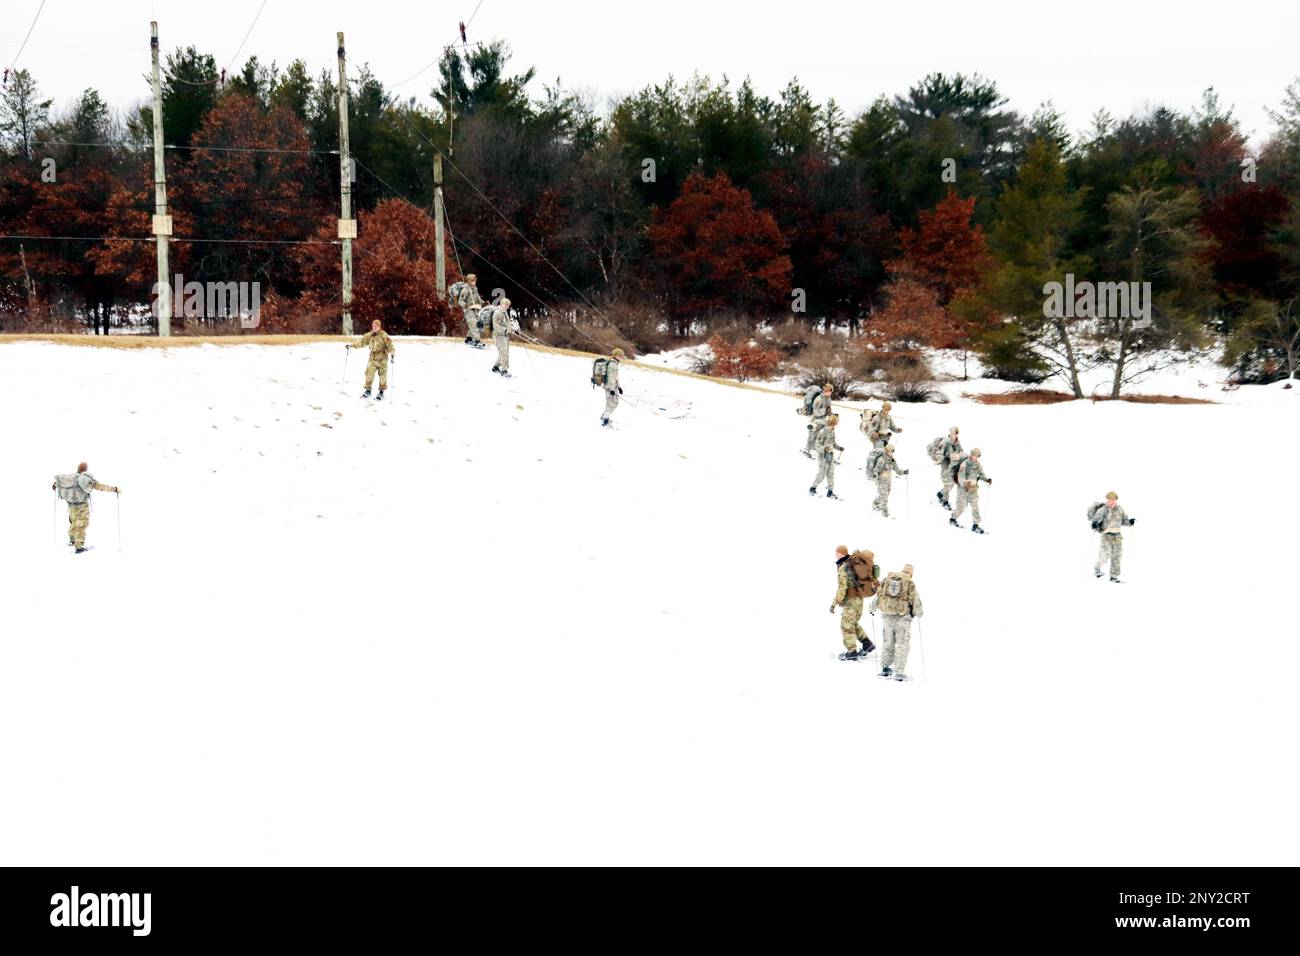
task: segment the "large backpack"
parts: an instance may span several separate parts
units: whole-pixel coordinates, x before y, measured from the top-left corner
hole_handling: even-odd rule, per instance
[[[868,410],[864,410],[861,415],[860,424],[860,430],[865,434],[869,435],[873,432],[878,412]]]
[[[602,386],[606,384],[608,368],[609,358],[601,357],[594,360],[592,370],[591,383],[595,386]]]
[[[850,581],[849,592],[851,596],[864,598],[874,596],[878,582],[879,566],[874,563],[874,553],[866,550],[860,550],[852,553],[847,561]]]
[[[943,452],[946,441],[946,436],[940,436],[927,445],[926,451],[934,463],[942,464],[944,456]]]
[[[866,466],[866,471],[869,478],[874,479],[878,477],[879,464],[884,454],[884,447],[875,448],[868,454]]]
[[[490,329],[492,325],[493,314],[496,308],[495,305],[488,304],[479,309],[476,322],[479,329]]]
[[[450,286],[447,291],[448,301],[455,304],[460,304],[460,299],[462,294],[467,287],[467,283],[463,281],[457,281]]]
[[[885,614],[904,614],[909,612],[909,604],[908,597],[909,589],[907,580],[901,572],[891,572],[879,583],[878,590],[877,605]]]
[[[1096,530],[1100,530],[1098,524],[1103,516],[1101,512],[1105,505],[1105,502],[1096,502],[1088,508],[1088,519],[1091,526]]]
[[[799,414],[807,416],[812,416],[814,403],[817,395],[821,393],[821,388],[815,385],[808,387],[805,391],[803,398],[803,404]]]
[[[79,474],[62,474],[55,477],[55,482],[58,498],[70,504],[81,504],[86,502],[89,496],[79,483]]]
[[[962,452],[957,458],[952,460],[950,471],[950,476],[954,484],[960,484],[959,475],[959,471],[962,464],[970,457],[968,453]]]

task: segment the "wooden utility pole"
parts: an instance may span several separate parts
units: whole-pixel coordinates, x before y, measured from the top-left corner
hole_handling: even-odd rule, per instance
[[[342,247],[342,331],[344,335],[353,335],[352,312],[352,240],[357,236],[356,221],[352,218],[351,167],[349,152],[348,106],[348,84],[346,72],[346,57],[344,41],[344,33],[340,31],[337,35],[337,48],[339,79],[338,101],[339,119],[341,210],[338,233]]]
[[[436,280],[438,293],[441,299],[446,300],[446,272],[444,231],[445,227],[442,184],[442,154],[436,153],[434,157],[434,178],[435,240]]]
[[[155,239],[157,255],[157,295],[156,302],[159,337],[169,337],[171,333],[172,301],[172,290],[169,276],[168,247],[169,237],[172,232],[172,220],[167,210],[161,89],[160,82],[158,25],[156,21],[151,21],[151,48],[152,70],[155,210],[152,229]]]

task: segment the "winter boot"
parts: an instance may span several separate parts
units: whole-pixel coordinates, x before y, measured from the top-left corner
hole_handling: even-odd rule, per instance
[[[1102,578],[1103,573],[1099,567],[1094,569],[1096,579],[1097,578]]]
[[[946,499],[942,491],[936,493],[936,497],[938,501],[942,504],[946,504]]]
[[[885,666],[878,675],[878,677],[888,679],[893,676],[892,668]]]
[[[941,503],[943,508],[950,511],[952,510],[952,506],[949,500],[941,495]]]
[[[464,343],[467,344],[472,345],[473,343],[471,336],[467,335],[464,339]]]
[[[862,647],[859,655],[864,657],[874,651],[877,647],[868,639],[864,639],[862,642]]]
[[[80,554],[84,553],[90,549],[83,547],[77,547],[74,552],[76,554]]]
[[[602,417],[601,422],[601,426],[610,426],[610,419],[606,417]]]
[[[382,401],[384,397],[384,392],[382,389],[377,392],[376,399],[378,401]]]
[[[816,495],[816,487],[811,485],[808,491],[811,497]]]
[[[949,525],[956,527],[961,527],[960,526],[955,516],[950,516],[949,521]]]
[[[900,671],[892,674],[894,680],[899,682],[910,681],[911,677]]]
[[[362,396],[364,398],[371,398],[371,388],[367,388],[363,391]]]
[[[1109,580],[1113,583],[1121,583],[1120,577],[1116,576],[1111,576]]]
[[[839,497],[829,488],[826,494],[826,498],[836,499]]]
[[[499,373],[501,371],[499,367],[495,365],[491,368],[491,372],[495,373]]]
[[[985,534],[984,530],[977,524],[973,524],[971,527],[972,532],[979,534]]]
[[[839,656],[839,660],[851,661],[855,661],[859,659],[859,653],[855,650],[841,653]]]

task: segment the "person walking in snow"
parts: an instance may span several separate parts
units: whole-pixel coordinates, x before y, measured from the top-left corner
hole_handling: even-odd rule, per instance
[[[52,488],[68,505],[69,531],[69,544],[73,546],[75,554],[80,554],[86,551],[85,541],[90,519],[90,497],[93,490],[121,494],[118,487],[101,484],[88,471],[88,465],[84,462],[79,464],[75,473],[55,476]]]
[[[908,564],[899,572],[891,572],[880,582],[871,605],[872,615],[878,609],[882,612],[883,622],[880,660],[882,667],[879,677],[903,681],[910,680],[905,671],[910,644],[910,626],[913,618],[920,618],[923,613],[921,599],[913,579],[913,566]]]
[[[463,281],[455,284],[453,288],[455,295],[455,304],[461,309],[466,327],[465,343],[477,348],[486,348],[481,339],[481,327],[478,321],[478,314],[484,303],[477,288],[477,274],[470,273],[466,275]]]
[[[502,298],[498,304],[492,307],[491,316],[491,325],[494,340],[497,350],[497,360],[491,370],[500,374],[506,378],[510,378],[509,367],[509,350],[510,344],[509,337],[512,332],[518,331],[518,325],[510,315],[509,310],[511,304],[509,299]]]
[[[991,485],[991,479],[985,475],[981,463],[981,450],[975,447],[969,454],[961,456],[953,469],[956,485],[956,502],[948,523],[956,527],[960,527],[958,520],[969,505],[973,521],[971,529],[974,533],[984,534],[981,523],[978,482],[983,481]]]
[[[902,429],[895,424],[891,416],[892,404],[886,400],[878,412],[873,413],[865,419],[864,430],[874,447],[883,447],[894,433],[901,433]]]
[[[831,383],[825,383],[822,387],[821,392],[813,398],[811,413],[812,420],[808,426],[808,436],[804,453],[808,458],[813,458],[817,433],[832,413],[832,399],[833,387]]]
[[[835,428],[840,420],[837,414],[830,414],[814,436],[814,446],[819,464],[818,470],[814,483],[809,489],[809,495],[816,495],[818,485],[825,479],[827,485],[827,498],[838,498],[833,489],[836,452],[845,450],[836,443]]]
[[[619,396],[623,393],[619,381],[619,373],[621,360],[626,356],[622,348],[615,348],[604,364],[603,381],[597,382],[593,379],[593,383],[602,386],[606,396],[606,401],[603,415],[601,421],[601,426],[609,426],[612,415],[619,403]]]
[[[1098,557],[1094,567],[1095,576],[1101,578],[1103,566],[1109,561],[1110,581],[1119,583],[1123,548],[1122,527],[1133,526],[1137,520],[1127,516],[1123,508],[1118,505],[1118,497],[1116,491],[1107,492],[1105,503],[1095,503],[1089,510],[1089,516],[1092,528],[1100,534],[1101,541]]]
[[[844,660],[856,660],[860,657],[865,657],[874,650],[875,646],[860,625],[865,599],[873,593],[877,571],[872,562],[874,557],[871,552],[853,552],[852,558],[846,546],[841,545],[836,548],[837,591],[829,612],[834,614],[837,607],[842,609],[840,624],[845,651],[839,656]]]
[[[889,517],[888,504],[891,491],[893,474],[908,475],[908,470],[900,469],[894,457],[895,445],[889,444],[873,453],[868,469],[868,476],[876,482],[877,494],[873,504],[873,509],[881,512],[885,517]]]
[[[941,488],[935,496],[945,509],[952,510],[950,497],[954,484],[952,469],[963,452],[959,436],[959,427],[954,425],[949,431],[946,437],[938,439],[934,442],[939,458]]]
[[[365,389],[362,397],[367,398],[371,396],[372,385],[377,371],[379,379],[379,390],[376,398],[382,401],[388,380],[388,363],[390,358],[395,362],[395,347],[391,338],[382,328],[380,319],[374,319],[370,333],[363,335],[357,343],[347,345],[347,349],[358,348],[369,348],[369,357],[365,374]]]

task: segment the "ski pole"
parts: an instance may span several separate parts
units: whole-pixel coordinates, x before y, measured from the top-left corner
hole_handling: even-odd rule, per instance
[[[923,637],[923,630],[921,622],[918,617],[916,620],[918,631],[918,647],[922,661],[923,679],[928,681],[928,668],[925,661]]]
[[[346,371],[348,360],[350,357],[351,348],[350,345],[345,347],[345,363],[343,373],[340,383],[340,389],[344,388],[346,381]]]
[[[118,547],[119,553],[122,549],[121,515],[120,508],[120,491],[115,492],[116,503]]]
[[[56,548],[59,546],[58,518],[58,498],[57,491],[54,492],[53,513],[54,544]]]
[[[906,513],[908,518],[910,519],[910,475],[904,475],[906,495]]]

